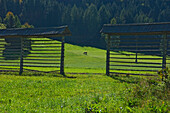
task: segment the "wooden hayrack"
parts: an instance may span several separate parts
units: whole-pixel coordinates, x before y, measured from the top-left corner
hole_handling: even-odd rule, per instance
[[[48,28],[39,28],[33,29],[35,28],[17,29],[4,29],[0,30],[0,71],[3,72],[19,72],[20,76],[25,70],[31,71],[42,72],[55,72],[59,71],[60,74],[64,75],[64,37],[69,35],[70,37],[71,33],[67,26],[60,26],[62,27]],[[62,37],[60,42],[58,41],[50,39],[52,37]],[[39,71],[38,68],[43,68]]]
[[[113,74],[144,75],[157,75],[156,73],[160,70],[170,66],[170,56],[169,58],[170,52],[170,24],[169,22],[167,23],[153,23],[135,24],[131,24],[109,25],[104,25],[102,30],[101,31],[106,37],[107,46],[106,69],[106,74],[108,75]]]

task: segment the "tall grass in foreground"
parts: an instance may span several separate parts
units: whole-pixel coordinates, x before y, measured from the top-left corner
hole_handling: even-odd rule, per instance
[[[158,79],[137,77],[118,77],[114,76],[110,77],[100,75],[78,75],[66,78],[60,77],[53,77],[41,76],[37,77],[33,76],[29,77],[17,76],[12,76],[0,75],[0,112],[14,112],[18,113],[29,112],[43,112],[66,113],[70,112],[74,113],[96,113],[102,112],[106,113],[121,112],[141,112],[145,113],[152,112],[163,112],[168,113],[170,99],[169,96],[169,87],[168,82],[164,83]]]

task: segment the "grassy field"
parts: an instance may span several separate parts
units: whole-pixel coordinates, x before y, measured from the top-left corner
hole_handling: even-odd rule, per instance
[[[106,50],[104,50],[96,48],[88,47],[84,47],[68,44],[66,42],[65,47],[65,72],[68,73],[100,73],[105,74],[106,72]],[[141,71],[137,72],[133,71],[122,71],[116,70],[117,69],[122,69],[147,70],[153,70],[157,71],[161,69],[162,68],[149,68],[144,67],[118,66],[111,66],[111,68],[115,69],[110,72],[132,73],[147,74],[157,74],[157,72],[145,72]],[[46,56],[47,55],[41,53],[52,53],[49,51],[30,51],[33,53],[39,53],[37,54],[31,54],[26,57],[25,58],[24,62],[31,62],[50,63],[60,63],[60,61],[52,62],[54,61],[48,61],[42,62],[44,61],[26,60],[27,59],[34,59],[42,56]],[[40,48],[44,48],[47,46],[57,46],[54,44],[45,44],[48,43],[58,43],[58,41],[53,41],[49,39],[45,38],[38,39],[39,40],[48,40],[47,42],[43,41],[34,41],[33,44],[32,49],[37,49],[36,46],[40,46]],[[136,64],[134,59],[112,59],[112,61],[116,61],[135,62],[133,63],[114,63],[116,62],[109,63],[112,65],[131,65],[136,66],[134,65],[141,66],[154,66],[151,64]],[[52,68],[45,67],[47,68],[41,67],[24,67],[24,69],[29,69],[41,71],[55,71],[60,69],[58,68],[57,70],[56,67]],[[124,54],[120,55],[111,55],[111,57],[131,58],[135,58],[135,54],[136,53],[125,52],[120,52]],[[158,63],[162,63],[162,61],[160,60],[154,60],[138,59],[138,62],[145,62]],[[158,56],[154,56],[148,55],[138,54],[138,58],[156,58],[160,59],[162,58]],[[3,64],[7,64],[5,63],[7,62],[15,61],[14,60],[6,60]],[[57,52],[55,52],[55,54],[49,54],[52,56],[56,56],[57,53],[59,53],[59,51]],[[15,60],[17,62],[16,65],[18,65],[18,70],[19,68],[19,61],[20,60]],[[119,54],[121,53],[113,52],[111,53],[115,54]],[[56,59],[55,57],[53,58],[48,57],[49,60],[50,59]],[[42,43],[42,45],[37,45],[37,43]],[[134,54],[134,55],[130,55],[128,56],[125,54]],[[50,64],[47,66],[58,66],[56,65],[50,65]],[[170,60],[167,60],[167,63],[170,63]],[[82,53],[87,52],[87,55],[86,55]],[[51,47],[51,49],[55,49],[57,48]],[[161,67],[161,65],[153,65],[155,66],[159,66]],[[38,40],[35,37],[33,40]],[[43,64],[38,64],[41,66],[43,66]],[[35,56],[35,58],[33,57],[29,57],[31,56]],[[47,59],[47,58],[40,58],[43,59]],[[29,63],[26,64],[30,65]],[[1,62],[1,58],[0,60]]]
[[[122,75],[109,77],[104,75],[105,71],[105,59],[106,51],[100,49],[89,47],[82,47],[74,45],[69,44],[65,44],[65,73],[103,73],[102,75],[89,74],[85,74],[81,75],[75,74],[70,75],[66,74],[66,78],[61,75],[56,75],[56,73],[47,74],[37,73],[24,73],[23,76],[1,74],[0,77],[0,112],[5,113],[43,113],[54,113],[113,113],[115,112],[120,113],[124,112],[145,113],[152,112],[163,113],[163,112],[167,113],[170,108],[169,104],[170,100],[169,79],[165,82],[161,82],[161,78],[157,77],[141,77],[133,76],[127,77]],[[35,68],[29,68],[41,71],[50,71],[56,69],[50,68]],[[146,56],[155,58],[158,56]],[[82,54],[87,51],[87,55]],[[125,57],[123,54],[119,57]],[[132,56],[128,56],[129,58],[134,57]],[[127,67],[126,69],[131,68]]]
[[[136,112],[140,113],[157,112],[168,112],[169,99],[167,90],[164,90],[165,86],[161,82],[157,82],[151,78],[149,81],[143,78],[135,77],[109,77],[101,75],[77,75],[69,76],[66,78],[61,77],[35,76],[24,76],[0,75],[0,112],[5,113],[28,113],[26,112],[34,113],[38,112],[39,113],[43,112],[47,113],[51,112],[58,113],[93,113],[102,112],[106,113],[121,112]]]

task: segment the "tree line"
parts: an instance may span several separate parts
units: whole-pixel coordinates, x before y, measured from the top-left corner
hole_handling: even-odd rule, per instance
[[[3,19],[9,11],[14,13],[18,19],[22,23],[27,22],[37,27],[47,27],[64,25],[68,25],[72,32],[73,36],[67,41],[88,45],[88,44],[100,47],[103,43],[103,39],[99,40],[100,29],[101,29],[103,24],[110,24],[108,23],[116,24],[137,23],[160,22],[165,22],[170,21],[170,0],[0,0],[0,17],[1,17],[0,21],[5,24],[5,19]]]

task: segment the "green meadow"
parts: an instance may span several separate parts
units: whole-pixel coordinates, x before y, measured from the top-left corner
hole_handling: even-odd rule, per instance
[[[33,73],[29,72],[25,73],[21,76],[12,73],[7,75],[6,73],[0,75],[0,112],[5,113],[128,113],[146,113],[151,112],[164,113],[168,113],[170,108],[169,104],[170,100],[169,96],[170,92],[169,88],[170,84],[169,79],[168,79],[163,82],[159,76],[151,77],[133,76],[117,75],[105,76],[105,67],[106,62],[105,58],[106,52],[105,50],[89,47],[82,47],[74,45],[69,44],[65,44],[65,69],[66,75],[65,77],[61,75],[54,73],[49,74],[41,73]],[[51,68],[25,67],[27,69],[32,69],[42,71],[52,71],[57,69]],[[128,56],[122,55],[119,57],[127,57],[131,58],[135,56]],[[158,56],[146,56],[153,58],[158,58]],[[82,74],[67,74],[69,73],[84,73]],[[6,62],[10,62],[12,60],[6,60]],[[51,63],[50,61],[46,61],[46,63]],[[96,75],[96,73],[101,73],[100,75]],[[36,61],[30,60],[31,63]],[[82,53],[87,52],[87,55]],[[126,67],[127,70],[131,67]],[[28,56],[25,58],[29,58],[29,54]],[[54,59],[53,57],[48,59]],[[144,60],[139,62],[145,62]],[[122,65],[121,63],[117,65]],[[138,65],[134,63],[133,65]],[[41,54],[42,52],[38,52]],[[46,52],[50,53],[49,51]]]

